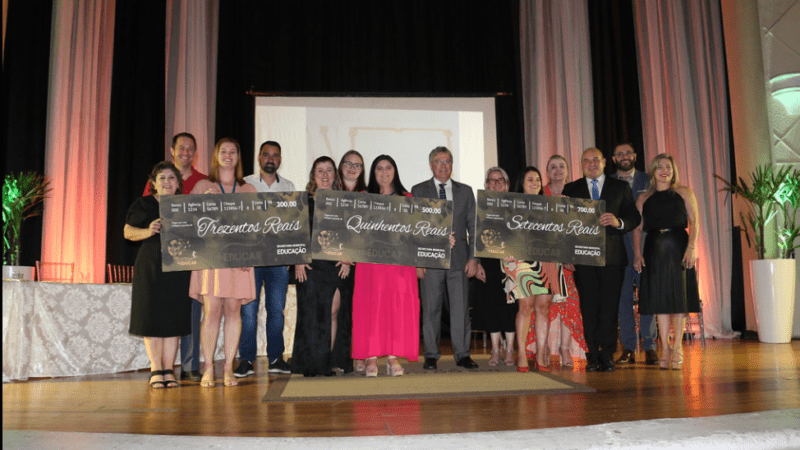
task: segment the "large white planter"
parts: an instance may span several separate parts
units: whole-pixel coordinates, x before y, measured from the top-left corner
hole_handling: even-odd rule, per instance
[[[30,266],[17,266],[3,265],[2,279],[7,280],[21,280],[32,281],[33,279],[34,267]]]
[[[792,259],[774,259],[770,260],[750,260],[750,270],[752,291],[755,305],[755,311],[759,340],[766,343],[787,343],[791,341],[795,295],[795,267],[796,261]]]

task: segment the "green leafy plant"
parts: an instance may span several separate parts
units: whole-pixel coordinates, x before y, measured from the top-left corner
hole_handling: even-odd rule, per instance
[[[800,243],[796,243],[798,236],[800,236],[800,220],[798,220],[798,206],[800,206],[800,170],[796,170],[787,174],[775,196],[777,205],[780,210],[783,217],[783,225],[779,227],[778,235],[779,239],[778,245],[781,251],[781,258],[789,258],[794,250],[800,247]]]
[[[783,213],[784,223],[779,226],[780,250],[779,257],[788,258],[792,250],[798,246],[793,244],[800,232],[800,224],[797,220],[796,209],[799,203],[800,175],[797,170],[792,171],[791,167],[785,166],[776,171],[769,163],[756,167],[755,172],[751,173],[749,186],[741,176],[738,181],[732,183],[715,174],[716,178],[726,185],[719,191],[726,191],[747,201],[751,210],[746,214],[740,214],[748,245],[752,245],[748,230],[748,224],[754,235],[755,245],[759,259],[765,259],[765,235],[766,225],[777,216],[779,212]]]
[[[41,205],[51,190],[47,177],[31,172],[22,172],[15,176],[13,173],[6,175],[3,186],[3,241],[4,247],[3,260],[4,264],[18,265],[21,244],[20,237],[23,220],[41,214]]]

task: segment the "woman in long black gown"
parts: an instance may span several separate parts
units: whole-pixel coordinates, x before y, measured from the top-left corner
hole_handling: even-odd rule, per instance
[[[349,263],[320,260],[315,260],[310,264],[300,264],[295,266],[295,275],[297,279],[297,322],[291,363],[292,373],[301,373],[307,376],[324,375],[329,376],[336,375],[332,368],[339,368],[346,372],[351,372],[353,367],[351,353],[352,313],[350,309],[352,304],[352,284],[345,282],[350,270]],[[310,180],[306,188],[309,194],[309,214],[313,221],[314,197],[318,189],[341,189],[342,184],[339,178],[334,161],[328,157],[324,156],[316,159],[310,172]],[[333,310],[339,311],[336,317],[337,327],[333,336],[332,315]]]
[[[686,317],[688,312],[699,312],[699,296],[695,270],[696,254],[695,250],[698,236],[698,211],[695,196],[689,188],[678,184],[679,179],[674,160],[669,154],[659,154],[650,165],[650,189],[638,197],[636,204],[643,218],[642,223],[634,231],[634,268],[641,273],[639,314],[656,314],[662,348],[661,368],[679,370],[683,363],[682,340]],[[669,324],[673,326],[674,342],[669,344]],[[642,230],[647,232],[643,253],[641,246]]]
[[[155,388],[178,387],[173,371],[180,336],[191,334],[191,300],[188,296],[189,272],[162,272],[162,261],[160,235],[161,223],[159,208],[159,198],[163,195],[181,194],[182,178],[176,167],[170,162],[163,161],[155,166],[149,178],[151,195],[140,197],[129,207],[123,232],[125,238],[132,241],[143,241],[135,262],[132,286],[132,304],[129,333],[143,337],[147,353],[151,363],[150,387]]]

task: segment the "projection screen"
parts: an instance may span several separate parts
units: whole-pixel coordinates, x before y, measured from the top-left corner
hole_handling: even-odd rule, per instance
[[[310,167],[317,156],[329,156],[338,164],[344,152],[355,148],[365,159],[365,181],[369,182],[369,169],[374,158],[386,153],[395,159],[402,182],[409,191],[413,185],[432,177],[428,159],[430,151],[438,146],[446,146],[454,154],[453,179],[470,185],[474,190],[483,189],[484,170],[497,164],[497,153],[494,97],[296,97],[258,96],[255,100],[255,132],[254,167],[258,167],[258,148],[264,141],[271,140],[280,143],[282,150],[282,162],[279,174],[293,182],[298,190],[304,190],[309,178]]]

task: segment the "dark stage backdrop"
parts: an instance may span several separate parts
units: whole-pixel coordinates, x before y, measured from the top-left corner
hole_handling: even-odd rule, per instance
[[[141,196],[148,176],[154,164],[164,159],[165,107],[165,78],[166,0],[142,2],[138,0],[116,0],[116,9],[112,83],[110,111],[108,207],[107,224],[106,258],[109,263],[133,265],[139,245],[123,239],[123,231],[127,210],[137,196]]]
[[[2,140],[5,170],[3,174],[31,171],[44,174],[51,28],[52,9],[53,5],[51,0],[34,1],[22,0],[8,0],[6,37],[3,54],[2,99],[0,110],[0,119],[3,129]],[[41,252],[42,216],[26,219],[23,225],[21,239],[24,244],[21,248],[20,264],[33,267]]]
[[[254,0],[235,1],[220,4],[216,137],[234,136],[246,151],[253,149],[254,100],[246,91],[294,93],[305,95],[369,95],[462,96],[510,93],[497,99],[498,149],[500,164],[507,167],[525,165],[524,142],[521,126],[521,100],[519,96],[518,2],[511,0],[491,2],[441,2],[419,1],[385,2],[340,0],[328,1],[265,2]],[[246,172],[252,172],[252,155],[245,155]]]
[[[621,142],[631,142],[637,155],[636,168],[644,171],[647,165],[644,154],[636,40],[632,2],[628,0],[593,0],[588,2],[595,125],[595,146],[602,150],[607,159],[606,172],[610,174],[617,170],[611,158],[614,146]]]

